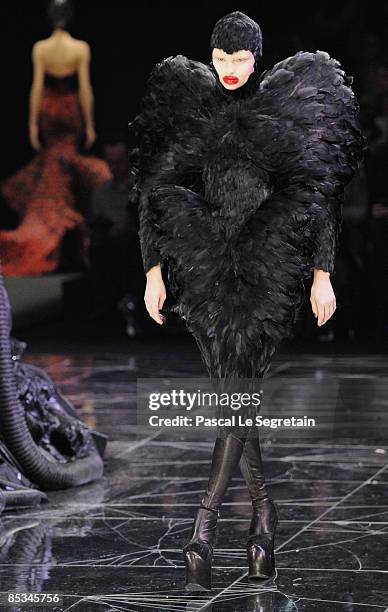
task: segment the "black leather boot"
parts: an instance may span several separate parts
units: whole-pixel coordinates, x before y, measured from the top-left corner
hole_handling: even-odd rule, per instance
[[[277,505],[269,497],[256,504],[253,510],[253,515],[251,521],[247,543],[248,579],[266,579],[272,576],[275,571],[274,542],[275,533],[278,520],[278,512]]]
[[[211,469],[206,492],[202,500],[192,527],[190,539],[183,549],[183,553],[186,572],[186,590],[195,591],[211,590],[211,576],[213,551],[217,538],[216,527],[222,500],[234,471],[240,460],[244,444],[244,440],[238,438],[233,435],[229,435],[225,438],[217,438],[214,446]]]
[[[246,441],[240,463],[240,467],[247,483],[252,502],[252,516],[247,543],[248,575],[249,579],[262,578],[268,578],[275,572],[274,543],[275,532],[278,521],[278,507],[269,496],[266,490],[260,447],[260,442],[258,438],[253,438]]]
[[[183,549],[186,573],[186,590],[194,591],[211,590],[211,567],[213,551],[217,537],[216,531],[217,521],[219,514],[218,510],[207,508],[201,504],[198,510],[192,527],[190,539]]]

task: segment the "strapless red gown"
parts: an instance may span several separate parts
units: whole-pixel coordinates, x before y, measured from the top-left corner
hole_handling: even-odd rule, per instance
[[[41,148],[32,160],[13,175],[3,180],[0,185],[1,193],[11,207],[20,214],[20,224],[15,230],[0,230],[0,250],[3,273],[7,275],[33,275],[53,271],[57,268],[59,262],[62,239],[67,230],[83,224],[84,218],[75,207],[74,182],[82,187],[82,193],[86,196],[100,184],[112,177],[107,163],[102,159],[80,154],[77,150],[78,141],[83,131],[83,117],[79,101],[77,75],[62,77],[56,77],[46,74],[39,115],[39,133]]]

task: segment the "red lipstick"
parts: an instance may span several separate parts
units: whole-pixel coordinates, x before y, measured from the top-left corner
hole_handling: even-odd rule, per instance
[[[234,84],[238,83],[239,80],[237,76],[229,76],[227,75],[223,77],[223,81],[228,84]]]

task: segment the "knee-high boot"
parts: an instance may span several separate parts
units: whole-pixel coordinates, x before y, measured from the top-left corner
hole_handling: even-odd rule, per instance
[[[274,539],[278,518],[278,510],[277,506],[267,493],[264,475],[259,438],[246,439],[240,463],[240,468],[247,484],[252,503],[252,516],[247,543],[248,578],[267,578],[273,574],[275,569],[274,546]]]
[[[220,507],[231,478],[240,460],[245,441],[230,434],[225,438],[217,438],[213,450],[211,469],[206,491],[203,497],[191,530],[190,539],[183,549],[186,574],[186,590],[211,590],[211,568],[213,551],[217,538],[216,530]]]

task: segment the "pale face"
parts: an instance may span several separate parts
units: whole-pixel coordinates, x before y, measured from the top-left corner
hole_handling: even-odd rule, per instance
[[[231,54],[227,53],[221,49],[215,48],[212,51],[212,62],[222,84],[226,89],[231,90],[237,89],[245,84],[254,70],[255,57],[251,51],[247,50],[240,50]]]

